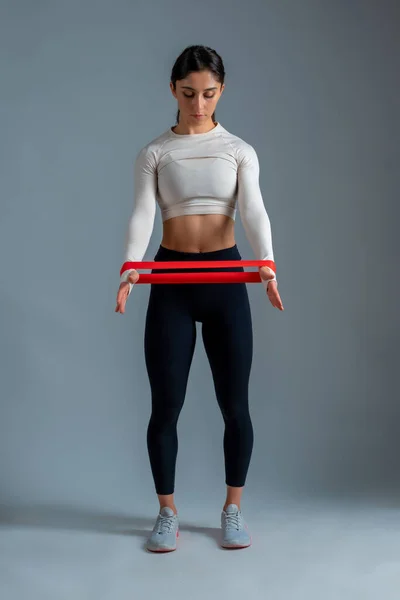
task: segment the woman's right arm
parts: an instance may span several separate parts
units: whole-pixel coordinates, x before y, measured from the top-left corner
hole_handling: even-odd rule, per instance
[[[124,282],[128,282],[129,288],[128,297],[134,285],[128,281],[129,273],[136,270],[129,268],[128,263],[142,260],[148,246],[154,226],[156,210],[157,176],[157,166],[155,154],[148,146],[140,150],[136,157],[134,169],[134,206],[128,224],[125,240],[125,249],[122,267],[120,270],[120,283]]]

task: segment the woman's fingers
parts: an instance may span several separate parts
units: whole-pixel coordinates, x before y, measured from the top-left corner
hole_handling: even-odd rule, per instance
[[[139,274],[136,270],[132,270],[128,277],[127,282],[120,283],[120,286],[117,297],[117,305],[115,311],[124,314],[125,310],[125,307],[129,293],[130,284],[135,284],[139,278]]]
[[[278,291],[276,282],[271,282],[267,287],[267,294],[269,298],[272,305],[280,310],[284,310],[282,302]]]
[[[125,302],[123,301],[118,304],[117,305],[116,312],[121,312],[119,313],[124,314],[125,310]]]
[[[275,296],[275,295],[271,298],[270,296],[270,300],[274,307],[278,308],[280,310],[284,310],[282,302],[279,296]]]
[[[124,303],[119,301],[117,301],[117,306],[116,304],[115,312],[121,312],[123,315],[124,311]]]
[[[284,308],[281,300],[279,296],[275,296],[273,299],[273,305],[280,310],[284,310]]]
[[[282,302],[278,291],[277,286],[276,280],[269,282],[267,288],[267,294],[269,298],[272,305],[280,310],[284,310]],[[263,281],[268,281],[274,278],[275,274],[271,268],[266,266],[261,266],[263,267],[259,267],[260,276]]]
[[[126,302],[129,294],[129,284],[125,283],[121,283],[117,296],[117,300],[116,305],[115,312],[119,312],[124,315]]]

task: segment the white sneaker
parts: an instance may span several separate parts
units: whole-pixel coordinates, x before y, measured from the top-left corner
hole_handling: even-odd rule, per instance
[[[221,546],[225,548],[244,548],[250,546],[252,542],[251,537],[240,510],[236,504],[229,504],[224,512],[224,509],[221,514],[221,521],[222,533]]]
[[[170,507],[163,507],[158,516],[152,532],[147,541],[146,547],[149,551],[156,552],[167,552],[176,550],[177,544],[177,539],[179,536],[179,522],[178,517]]]

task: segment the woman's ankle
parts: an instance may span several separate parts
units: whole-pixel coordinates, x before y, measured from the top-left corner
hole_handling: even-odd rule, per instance
[[[177,509],[174,500],[174,494],[169,494],[165,495],[157,494],[158,499],[160,507],[160,513],[162,509],[162,508],[167,507],[171,508],[174,512],[176,515],[177,513]]]
[[[176,515],[177,513],[177,509],[175,505],[167,504],[163,503],[162,505],[160,502],[160,513],[162,509],[163,508],[167,507],[172,509]]]

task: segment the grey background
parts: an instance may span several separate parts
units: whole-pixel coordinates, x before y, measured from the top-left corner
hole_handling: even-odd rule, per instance
[[[143,355],[144,318],[150,287],[136,285],[123,316],[114,312],[126,228],[132,205],[134,155],[142,146],[175,123],[176,103],[168,87],[173,62],[186,45],[197,43],[213,46],[223,57],[227,73],[226,88],[216,112],[218,122],[256,147],[261,165],[260,185],[271,221],[279,284],[285,312],[273,309],[260,286],[248,285],[254,322],[254,360],[249,394],[256,441],[246,487],[247,498],[273,495],[298,502],[305,498],[340,498],[392,502],[399,498],[399,366],[398,263],[399,120],[398,115],[398,7],[391,1],[254,1],[186,2],[2,1],[0,24],[1,112],[0,160],[1,352],[0,498],[3,510],[21,505],[78,507],[118,514],[156,514],[157,506],[145,440],[150,410],[150,393]],[[220,509],[225,495],[222,443],[223,426],[202,341],[199,335],[186,398],[178,424],[179,444],[175,498],[180,507],[208,504]],[[161,240],[160,209],[145,258],[152,260]],[[243,258],[254,258],[238,217],[235,236]]]

